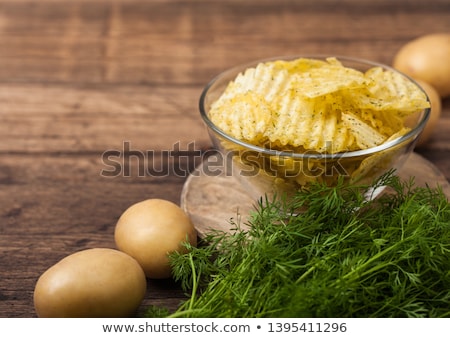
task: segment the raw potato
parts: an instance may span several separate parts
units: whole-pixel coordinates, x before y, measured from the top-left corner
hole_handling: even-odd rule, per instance
[[[41,275],[36,284],[34,294],[34,305],[38,317],[68,317],[79,318],[92,317],[96,318],[105,317],[126,317],[133,316],[145,296],[147,285],[145,274],[139,264],[130,256],[117,250],[105,248],[94,248],[77,252],[66,257],[51,267]]]
[[[150,199],[135,204],[130,207],[121,215],[116,226],[115,233],[115,241],[118,248],[136,259],[141,265],[147,277],[155,279],[169,278],[172,274],[168,254],[175,251],[186,252],[187,250],[183,244],[188,241],[194,246],[197,244],[197,233],[195,228],[188,216],[181,208],[172,202],[160,199]]]
[[[393,67],[415,79],[425,81],[434,87],[442,98],[446,97],[450,95],[450,33],[437,33],[423,36],[412,41],[403,46],[396,54],[393,61]]]
[[[441,115],[442,107],[441,99],[436,89],[429,84],[423,81],[417,80],[416,81],[423,89],[427,94],[430,100],[431,104],[431,111],[429,119],[416,144],[417,147],[423,146],[429,139],[432,135],[433,131],[437,124]]]

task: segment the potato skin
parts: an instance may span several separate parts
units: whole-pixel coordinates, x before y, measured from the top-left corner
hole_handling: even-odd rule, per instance
[[[117,223],[114,234],[116,245],[118,249],[128,254],[136,259],[141,265],[147,277],[154,279],[161,279],[170,278],[172,274],[168,254],[175,251],[182,252],[188,251],[182,244],[188,240],[192,246],[197,246],[197,232],[193,224],[187,214],[176,204],[166,200],[160,199],[149,199],[137,203],[131,206],[122,214]]]
[[[147,287],[146,277],[140,266],[133,258],[118,250],[106,248],[94,248],[80,251],[72,254],[64,258],[44,272],[37,281],[34,292],[34,305],[38,317],[68,317],[77,318],[126,317],[133,316],[144,298]]]
[[[446,97],[450,95],[450,33],[436,33],[422,36],[411,41],[404,45],[396,54],[393,61],[393,67],[411,77],[428,83],[434,87],[442,98]]]
[[[426,93],[430,101],[431,106],[431,110],[429,119],[416,144],[416,147],[421,147],[425,145],[430,138],[438,122],[441,115],[442,110],[442,106],[441,99],[437,91],[434,87],[429,84],[425,82],[420,80],[416,80],[417,84],[421,86]]]

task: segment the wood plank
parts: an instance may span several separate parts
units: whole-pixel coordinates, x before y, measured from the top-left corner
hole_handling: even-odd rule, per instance
[[[181,150],[203,150],[208,148],[211,144],[204,124],[197,109],[198,99],[202,88],[197,86],[185,87],[97,85],[76,85],[70,86],[27,84],[0,84],[0,135],[3,140],[0,144],[0,153],[32,154],[47,153],[60,154],[83,153],[100,154],[110,151],[125,152],[128,143],[128,151],[141,151],[145,154],[154,151],[171,151],[177,147]],[[444,100],[442,116],[429,142],[422,148],[417,151],[433,162],[445,173],[449,172],[446,157],[441,152],[450,153],[450,134],[446,131],[450,130],[450,100]]]
[[[97,83],[170,83],[183,84],[190,83],[203,84],[220,70],[232,65],[253,59],[290,54],[321,54],[348,55],[390,63],[394,54],[403,43],[426,32],[450,30],[450,14],[448,3],[437,2],[432,6],[402,3],[389,11],[384,10],[383,4],[364,2],[360,5],[350,2],[311,5],[307,2],[267,2],[254,6],[252,2],[246,3],[232,1],[223,3],[205,1],[193,2],[118,2],[108,3],[95,1],[91,3],[71,3],[47,2],[36,4],[9,2],[3,2],[0,11],[2,22],[0,33],[0,81],[82,82]],[[431,15],[424,16],[424,11]]]
[[[122,150],[124,142],[129,142],[133,149],[148,150],[172,150],[175,144],[180,144],[181,149],[186,149],[188,144],[196,143],[197,149],[209,145],[209,139],[197,108],[201,87],[94,86],[70,86],[14,84],[0,85],[0,135],[4,141],[0,143],[0,152],[27,152],[31,153],[42,152],[102,152],[113,149]]]

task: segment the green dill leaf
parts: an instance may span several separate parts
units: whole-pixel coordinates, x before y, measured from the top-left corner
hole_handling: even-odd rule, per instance
[[[402,181],[390,171],[369,186],[345,185],[341,180],[334,189],[318,183],[289,200],[281,198],[261,199],[251,216],[247,231],[236,225],[231,232],[212,232],[206,235],[203,243],[186,254],[173,254],[171,259],[175,278],[190,296],[170,317],[446,317],[450,316],[450,208],[448,200],[440,188],[415,187],[413,179]],[[370,194],[384,186],[384,193],[375,198]]]

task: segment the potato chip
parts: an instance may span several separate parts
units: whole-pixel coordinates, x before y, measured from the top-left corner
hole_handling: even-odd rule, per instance
[[[267,131],[270,142],[286,146],[301,147],[319,152],[326,152],[331,153],[353,149],[352,145],[354,140],[348,133],[348,128],[339,121],[339,117],[333,109],[331,104],[327,100],[321,101],[306,99],[292,93],[290,95],[280,96],[277,100],[273,102],[273,109],[276,113],[276,119],[272,125]]]
[[[293,77],[292,81],[294,86],[300,95],[303,95],[309,98],[315,98],[327,94],[332,93],[344,88],[349,89],[360,88],[364,86],[366,81],[364,74],[353,69],[335,65],[329,65],[326,67],[314,68],[306,72],[292,75]]]
[[[404,76],[398,73],[384,70],[380,67],[375,67],[368,70],[365,74],[367,82],[367,87],[362,91],[350,91],[348,94],[360,109],[370,109],[376,111],[389,111],[402,117],[409,115],[411,112],[415,112],[429,107],[425,93],[421,90],[410,80]]]
[[[377,130],[366,123],[356,115],[349,112],[344,112],[341,114],[343,123],[344,123],[354,136],[357,143],[360,149],[365,149],[377,146],[381,144],[386,140],[385,136],[377,131]]]
[[[218,127],[231,136],[259,146],[269,146],[274,149],[307,152],[336,153],[370,148],[382,144],[392,136],[404,131],[404,118],[429,106],[426,96],[415,84],[401,74],[378,67],[373,67],[364,73],[344,66],[335,57],[324,60],[302,58],[290,61],[279,60],[262,63],[239,74],[228,86],[223,94],[211,107],[210,118]]]
[[[238,139],[250,142],[256,144],[260,144],[264,143],[265,133],[272,120],[272,112],[271,108],[263,97],[251,91],[243,93],[239,93],[234,96],[227,98],[222,98],[220,104],[216,104],[211,107],[210,116],[215,122],[219,128]]]
[[[283,70],[287,71],[291,75],[300,73],[311,70],[311,69],[326,66],[329,62],[334,64],[339,63],[335,58],[328,60],[323,60],[303,58],[292,60],[286,61],[288,60],[277,60],[270,63],[274,65],[274,70],[278,71]]]
[[[277,95],[283,92],[285,87],[289,86],[290,77],[288,71],[285,69],[278,69],[274,63],[266,63],[257,65],[255,68],[248,68],[245,72],[238,75],[234,81],[230,83],[224,94],[224,98],[238,94],[243,94],[249,91],[252,91],[264,97],[269,103]]]

